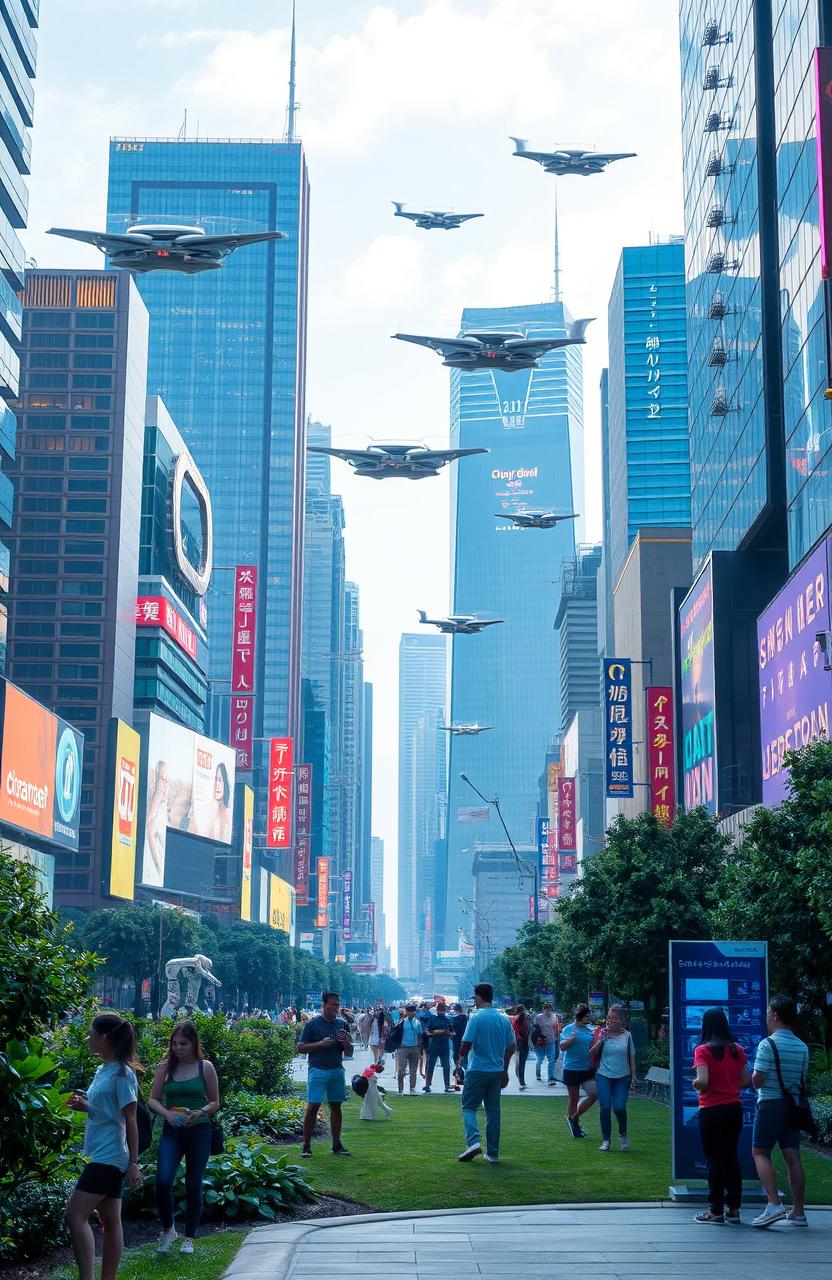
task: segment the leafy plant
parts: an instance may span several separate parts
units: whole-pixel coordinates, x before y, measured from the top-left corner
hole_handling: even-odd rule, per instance
[[[664,1040],[648,1042],[643,1049],[643,1067],[644,1075],[651,1067],[664,1068],[670,1068],[670,1043],[668,1038]]]
[[[258,1094],[242,1092],[226,1096],[223,1101],[221,1118],[226,1133],[233,1135],[255,1135],[273,1142],[301,1137],[305,1105],[302,1100],[294,1098],[272,1098]],[[319,1118],[318,1127],[323,1128]]]
[[[45,1052],[42,1040],[32,1038],[27,1041],[10,1040],[0,1052],[0,1104],[2,1108],[2,1142],[3,1164],[0,1170],[0,1187],[37,1174],[43,1181],[53,1177],[65,1164],[65,1153],[85,1119],[67,1108],[64,1094],[55,1082],[57,1062]]]
[[[24,1181],[0,1195],[0,1261],[23,1261],[67,1242],[68,1231],[64,1216],[66,1204],[74,1184],[73,1180],[60,1178],[43,1183]]]
[[[832,1094],[827,1095],[811,1097],[811,1108],[818,1130],[818,1135],[820,1142],[832,1146]]]
[[[832,1071],[828,1071],[820,1072],[813,1076],[810,1071],[808,1082],[808,1091],[814,1097],[832,1097]]]

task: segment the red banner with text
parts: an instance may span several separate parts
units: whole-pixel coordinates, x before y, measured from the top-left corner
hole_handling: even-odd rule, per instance
[[[270,739],[269,799],[266,847],[272,849],[288,849],[292,842],[291,801],[293,757],[293,738],[274,738]]]
[[[657,821],[668,827],[672,825],[675,814],[676,792],[672,688],[654,685],[646,690],[647,700],[646,717],[648,752],[648,778],[650,789],[650,808]]]
[[[235,569],[231,693],[254,693],[254,663],[256,618],[257,567],[252,565],[238,565]]]

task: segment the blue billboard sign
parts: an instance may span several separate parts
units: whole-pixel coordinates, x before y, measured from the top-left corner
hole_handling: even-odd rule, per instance
[[[606,797],[611,798],[633,798],[633,745],[631,660],[619,658],[605,658],[603,662],[605,723]]]
[[[671,1059],[672,1179],[684,1181],[707,1178],[707,1167],[699,1136],[698,1108],[699,1098],[692,1086],[694,1052],[700,1041],[702,1017],[708,1008],[723,1007],[735,1039],[743,1048],[752,1067],[758,1043],[767,1036],[767,947],[765,942],[670,941],[669,948]],[[743,1128],[738,1149],[744,1180],[758,1178],[750,1148],[755,1099],[753,1090],[743,1091]]]

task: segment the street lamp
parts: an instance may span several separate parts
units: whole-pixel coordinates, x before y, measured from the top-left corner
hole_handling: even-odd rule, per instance
[[[536,860],[531,864],[520,858],[502,814],[498,796],[490,800],[478,790],[465,773],[460,773],[460,777],[486,805],[495,809],[515,859],[518,870],[522,876],[524,867],[527,875],[530,868],[532,870],[534,883],[533,918],[535,924],[539,923],[539,896],[538,865]]]

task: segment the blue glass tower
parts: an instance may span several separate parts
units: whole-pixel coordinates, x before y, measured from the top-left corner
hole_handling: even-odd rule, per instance
[[[485,796],[497,795],[515,844],[529,843],[538,806],[538,779],[548,745],[560,726],[559,647],[553,624],[560,602],[559,568],[565,557],[575,556],[576,521],[567,521],[551,530],[519,530],[498,514],[526,508],[573,512],[583,493],[582,358],[578,347],[567,347],[548,354],[537,369],[518,372],[453,372],[451,387],[451,447],[487,446],[491,453],[461,460],[452,477],[452,539],[453,611],[505,619],[504,623],[476,636],[455,638],[452,648],[451,722],[477,722],[494,728],[476,737],[452,737],[450,749],[445,949],[456,949],[459,933],[473,918],[464,901],[471,898],[474,844],[481,828],[458,823],[458,810],[477,802],[458,775],[464,771]],[[462,330],[509,330],[548,337],[564,336],[569,317],[561,301],[545,304],[494,309],[465,309]]]

